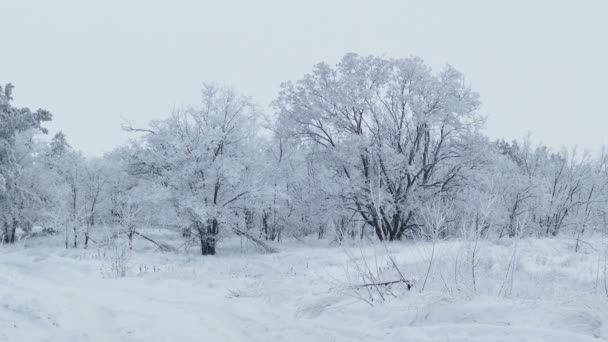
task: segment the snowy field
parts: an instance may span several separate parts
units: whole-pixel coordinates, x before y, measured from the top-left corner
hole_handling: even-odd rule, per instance
[[[478,243],[442,242],[433,247],[430,243],[402,243],[327,247],[327,241],[305,243],[289,242],[277,246],[282,250],[275,254],[265,254],[237,239],[223,239],[217,256],[204,257],[191,253],[161,253],[149,249],[139,240],[134,252],[122,259],[116,257],[117,248],[59,249],[60,240],[51,248],[48,241],[32,239],[14,246],[0,248],[0,341],[354,341],[595,341],[608,339],[608,309],[604,277],[605,261],[601,240],[574,253],[572,240],[528,240]],[[387,281],[400,278],[392,262],[398,266],[404,277],[416,281],[410,292],[402,283],[388,289],[352,288],[371,278]],[[127,260],[127,275],[115,278],[111,265],[116,260]]]

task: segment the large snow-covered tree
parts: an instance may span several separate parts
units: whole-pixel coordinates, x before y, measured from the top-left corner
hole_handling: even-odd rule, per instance
[[[32,145],[18,144],[19,138],[29,134],[30,136],[36,132],[47,133],[47,130],[43,127],[43,123],[51,120],[51,115],[48,111],[42,110],[32,111],[28,108],[16,108],[11,105],[13,85],[7,84],[4,88],[0,87],[0,222],[2,230],[2,241],[11,243],[15,242],[15,234],[18,227],[27,230],[31,225],[31,218],[28,214],[33,213],[32,209],[40,199],[35,192],[24,183],[22,175],[24,171],[20,163],[32,161],[27,157],[33,152]],[[23,138],[21,142],[32,141],[28,138]],[[17,158],[20,153],[24,158]]]
[[[300,80],[283,84],[276,106],[279,112],[279,123],[286,132],[304,144],[315,144],[321,147],[319,158],[334,170],[333,181],[341,184],[340,190],[332,195],[343,200],[344,205],[357,213],[370,226],[381,240],[401,239],[406,233],[413,235],[419,230],[421,220],[418,216],[421,203],[430,197],[449,192],[457,182],[462,168],[461,159],[467,152],[467,137],[475,132],[480,122],[477,112],[479,102],[477,94],[467,87],[462,75],[449,65],[436,74],[418,58],[388,59],[371,56],[365,57],[348,53],[334,68],[322,62]]]
[[[156,179],[164,188],[168,196],[166,204],[172,206],[181,220],[178,224],[187,229],[199,239],[202,255],[215,254],[218,235],[222,226],[235,226],[242,216],[238,216],[240,203],[250,193],[249,184],[245,182],[251,169],[250,164],[255,158],[256,149],[253,140],[256,133],[255,108],[248,98],[238,94],[233,90],[215,85],[205,85],[202,94],[202,106],[176,110],[167,119],[153,122],[149,131],[143,138],[139,149],[133,154],[132,173]]]

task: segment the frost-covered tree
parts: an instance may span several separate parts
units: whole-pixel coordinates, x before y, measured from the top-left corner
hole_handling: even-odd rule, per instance
[[[76,248],[83,234],[84,227],[91,221],[88,218],[90,212],[87,208],[85,201],[86,192],[85,189],[86,180],[88,176],[87,161],[78,151],[76,151],[68,144],[64,134],[60,132],[53,137],[46,155],[47,165],[48,169],[54,173],[55,179],[54,187],[58,199],[54,209],[54,214],[55,226],[63,228],[66,248],[70,246]],[[85,238],[88,244],[88,237]]]
[[[175,214],[166,208],[168,198],[162,193],[164,188],[157,184],[156,180],[148,179],[130,173],[130,165],[135,149],[132,145],[119,148],[103,157],[104,164],[103,171],[106,176],[106,181],[101,195],[102,199],[100,213],[100,220],[112,228],[111,237],[126,236],[129,241],[129,247],[133,249],[133,242],[136,237],[142,237],[162,248],[161,244],[147,237],[142,231],[152,225],[161,226],[168,222],[175,223]]]
[[[501,163],[497,173],[501,175],[499,181],[502,185],[501,193],[502,207],[507,217],[499,236],[506,234],[511,237],[515,235],[515,226],[523,224],[538,236],[557,236],[562,229],[582,224],[587,225],[593,214],[592,211],[596,206],[592,204],[599,199],[600,192],[604,189],[601,178],[595,170],[600,170],[595,165],[600,160],[593,160],[587,156],[577,154],[575,150],[563,150],[559,152],[553,152],[547,147],[542,145],[532,147],[528,138],[523,143],[498,141],[495,145],[503,158],[495,157],[494,164]]]
[[[370,226],[381,240],[401,239],[406,234],[413,236],[420,232],[419,210],[421,203],[436,195],[449,192],[458,180],[462,167],[460,160],[468,153],[467,138],[477,130],[480,120],[476,113],[479,105],[478,96],[466,86],[462,74],[449,66],[436,74],[418,58],[388,59],[347,54],[334,68],[322,62],[300,81],[284,83],[276,105],[279,112],[279,123],[290,136],[299,139],[302,144],[320,146],[317,158],[333,170],[332,180],[341,187],[331,195],[342,200],[344,206],[355,212]]]
[[[255,117],[257,112],[250,100],[230,89],[213,85],[205,85],[202,94],[202,105],[198,107],[175,110],[168,119],[152,122],[151,129],[143,138],[141,144],[132,156],[132,173],[156,180],[168,195],[167,205],[172,207],[180,220],[177,224],[186,228],[199,239],[202,255],[215,254],[218,235],[222,226],[234,227],[242,220],[241,203],[251,191],[246,180],[251,169],[250,165],[256,157],[254,138],[256,133]]]
[[[51,120],[51,114],[47,111],[40,109],[34,112],[27,108],[16,108],[11,105],[13,85],[7,84],[4,88],[0,87],[0,221],[2,232],[2,241],[6,243],[14,243],[17,227],[28,231],[32,224],[32,218],[29,214],[33,213],[32,208],[36,207],[40,200],[35,190],[23,182],[24,169],[22,163],[30,163],[33,144],[25,144],[32,141],[31,136],[35,133],[47,133],[47,130],[43,127],[43,123]]]
[[[255,214],[253,224],[260,228],[260,236],[268,240],[278,241],[284,234],[300,236],[315,234],[322,238],[330,223],[332,215],[337,211],[327,192],[332,186],[331,181],[322,165],[317,165],[312,157],[310,149],[296,144],[282,136],[280,131],[276,133],[270,141],[264,141],[265,148],[262,161],[255,164],[259,166],[255,174],[259,180],[255,186],[257,190],[255,196],[249,199],[248,204]]]

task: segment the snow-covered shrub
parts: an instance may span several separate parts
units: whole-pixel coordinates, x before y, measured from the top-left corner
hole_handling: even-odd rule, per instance
[[[108,244],[104,247],[102,253],[103,261],[101,269],[102,276],[108,278],[121,278],[126,276],[130,268],[131,252],[128,244],[116,238],[110,240]]]
[[[382,302],[394,298],[412,289],[415,284],[415,277],[406,277],[398,265],[385,244],[381,244],[381,247],[372,249],[371,253],[360,247],[356,252],[345,250],[348,257],[348,261],[345,265],[345,271],[346,285],[340,288],[350,295],[371,305],[375,302]]]

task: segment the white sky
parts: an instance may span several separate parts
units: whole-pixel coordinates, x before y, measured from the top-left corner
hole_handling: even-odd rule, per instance
[[[447,62],[462,71],[473,88],[480,93],[488,119],[486,132],[492,137],[521,138],[529,131],[536,140],[557,148],[564,145],[592,149],[608,142],[608,112],[606,105],[608,74],[608,1],[332,1],[326,0],[290,1],[148,1],[120,0],[88,1],[0,0],[0,21],[3,33],[0,48],[0,83],[12,82],[15,86],[15,105],[50,109],[54,115],[51,131],[63,130],[72,145],[88,155],[100,155],[126,140],[129,135],[119,130],[124,118],[137,126],[166,116],[174,105],[198,103],[202,83],[208,81],[224,82],[251,96],[264,108],[273,100],[282,81],[298,79],[320,61],[335,63],[347,52],[395,57],[418,55],[437,70]]]

